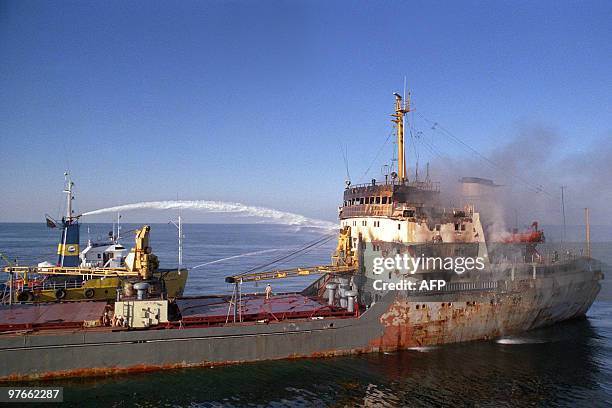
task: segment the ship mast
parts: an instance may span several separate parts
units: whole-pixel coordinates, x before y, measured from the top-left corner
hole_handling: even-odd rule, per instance
[[[66,220],[67,222],[71,220],[73,216],[72,205],[73,197],[72,192],[72,188],[74,184],[71,180],[70,176],[68,172],[65,172],[66,186],[63,192],[66,193],[67,197],[66,216]]]
[[[398,152],[398,176],[400,184],[404,184],[407,180],[406,171],[405,148],[404,137],[404,117],[406,113],[410,112],[410,94],[409,92],[403,107],[402,104],[402,97],[398,93],[394,93],[395,99],[395,112],[392,116],[395,118],[392,120],[396,125]]]

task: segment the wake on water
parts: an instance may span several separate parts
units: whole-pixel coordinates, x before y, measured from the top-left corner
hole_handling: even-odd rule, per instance
[[[539,344],[546,343],[547,341],[539,339],[529,338],[501,338],[496,340],[496,343],[506,345],[511,345],[532,344]]]
[[[336,224],[326,221],[309,218],[298,214],[262,207],[250,206],[239,203],[216,201],[194,200],[177,200],[175,201],[161,201],[141,202],[110,207],[87,212],[83,213],[82,216],[86,216],[117,212],[131,211],[144,209],[167,210],[179,209],[204,211],[212,213],[225,213],[251,217],[268,219],[276,223],[293,226],[317,228],[327,230],[332,230],[338,228]]]

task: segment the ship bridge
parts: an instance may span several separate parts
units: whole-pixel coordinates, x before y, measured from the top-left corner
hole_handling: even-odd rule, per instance
[[[365,184],[347,187],[344,192],[344,200],[340,212],[340,220],[355,217],[370,217],[374,216],[393,217],[413,217],[424,208],[434,208],[438,206],[440,193],[439,183],[427,182],[405,182],[401,183],[389,182],[378,184],[375,179],[369,184]]]

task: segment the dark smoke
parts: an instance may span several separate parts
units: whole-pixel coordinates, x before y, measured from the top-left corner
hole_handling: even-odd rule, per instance
[[[581,225],[584,221],[584,206],[591,209],[591,224],[612,225],[608,206],[612,199],[612,134],[600,138],[590,144],[578,149],[572,149],[567,139],[558,130],[538,125],[523,125],[518,127],[516,136],[489,152],[481,152],[492,164],[466,149],[462,149],[448,140],[437,142],[445,157],[436,157],[431,164],[432,179],[441,181],[443,204],[457,206],[461,204],[460,185],[457,181],[462,177],[478,177],[491,179],[502,186],[496,189],[495,204],[499,210],[494,217],[502,217],[497,221],[509,229],[517,225],[522,228],[537,219],[541,224],[556,225],[562,224],[561,199],[561,186],[565,186],[565,210],[567,225]]]

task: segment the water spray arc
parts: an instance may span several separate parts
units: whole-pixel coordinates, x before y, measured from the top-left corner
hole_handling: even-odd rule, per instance
[[[309,218],[298,214],[262,207],[250,206],[240,203],[216,201],[194,200],[177,200],[175,201],[161,201],[141,202],[122,205],[100,209],[83,213],[82,216],[88,216],[114,212],[121,212],[146,209],[165,210],[193,210],[204,211],[212,213],[224,213],[250,217],[262,218],[270,220],[274,223],[296,226],[309,227],[330,230],[336,229],[337,225],[331,222]]]

